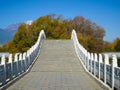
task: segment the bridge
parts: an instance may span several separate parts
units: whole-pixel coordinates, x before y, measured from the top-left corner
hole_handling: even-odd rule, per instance
[[[42,30],[39,35],[37,42],[26,52],[22,53],[17,53],[14,55],[11,54],[7,55],[2,54],[0,63],[0,89],[3,90],[55,90],[120,90],[120,69],[117,65],[117,56],[115,55],[112,56],[112,62],[113,63],[109,64],[109,57],[106,53],[105,55],[93,53],[88,52],[78,41],[77,36],[75,30],[72,31],[71,40],[46,40],[45,34],[43,30]]]

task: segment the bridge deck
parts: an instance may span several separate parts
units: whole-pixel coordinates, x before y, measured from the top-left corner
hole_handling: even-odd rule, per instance
[[[8,88],[7,90],[101,90],[104,88],[101,88],[99,84],[94,81],[84,70],[75,53],[73,42],[70,40],[45,40],[42,47],[39,57],[33,66],[30,72],[22,78]]]

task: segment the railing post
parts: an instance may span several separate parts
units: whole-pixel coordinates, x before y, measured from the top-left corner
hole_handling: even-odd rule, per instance
[[[91,74],[93,71],[92,63],[93,61],[93,53],[91,53]]]
[[[23,53],[23,57],[24,67],[24,71],[28,70],[27,69],[26,58],[26,52]]]
[[[116,55],[113,55],[112,58],[112,80],[111,78],[112,82],[111,80],[112,84],[111,83],[112,87],[111,85],[112,89],[114,89],[114,67],[118,66],[117,65],[117,59]]]
[[[5,55],[2,55],[1,62],[2,65],[4,65],[4,77],[3,86],[6,82],[6,66]]]
[[[90,70],[89,66],[90,58],[90,53],[88,51],[88,59],[87,64],[88,72]]]
[[[21,65],[20,64],[21,67],[19,69],[19,73],[22,73],[22,53],[20,53],[19,57],[19,61]],[[18,64],[19,64],[19,63],[18,62]]]
[[[29,53],[29,57],[31,63],[32,61],[32,54],[31,47],[28,52]],[[27,58],[27,54],[26,52],[26,56]]]
[[[109,58],[107,54],[105,54],[104,67],[104,82],[106,85],[106,64],[109,64]]]
[[[9,61],[8,61],[11,65],[11,72],[10,70],[11,75],[10,79],[12,80],[13,76],[13,63],[12,58],[12,54],[10,54],[9,57]]]
[[[113,59],[114,61],[113,64],[114,62],[114,67],[118,67],[117,56],[115,55],[113,55]]]
[[[99,62],[98,60],[99,64],[99,72],[98,70],[99,75],[98,76],[100,80],[101,76],[100,78],[100,72],[101,68],[100,63],[102,63],[102,56],[103,55],[99,54]]]
[[[84,55],[84,59],[85,65],[87,68],[87,51],[85,50]]]
[[[18,53],[16,53],[14,57],[14,62],[16,62],[16,70],[18,71],[15,71],[15,76],[18,76],[19,71],[18,68]]]
[[[94,57],[94,76],[96,76],[96,66],[97,58],[97,54],[95,52]]]
[[[30,58],[30,51],[29,49],[26,53],[26,54],[28,61],[28,62],[30,66],[32,62]]]

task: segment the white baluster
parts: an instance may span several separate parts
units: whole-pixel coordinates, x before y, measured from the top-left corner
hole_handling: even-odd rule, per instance
[[[22,60],[22,53],[20,53],[19,56],[19,61]]]
[[[23,53],[24,67],[24,71],[28,70],[27,69],[26,57],[26,52]]]
[[[89,66],[90,58],[90,53],[88,51],[88,59],[87,64],[88,72],[90,70]]]
[[[118,67],[118,64],[116,55],[113,55],[113,58],[114,62],[113,60],[114,67]]]
[[[19,56],[19,61],[21,65],[20,64],[21,67],[19,69],[19,73],[22,73],[22,69],[23,65],[22,62],[23,56],[22,58],[22,53],[20,53]],[[18,62],[18,64],[19,64],[19,63]]]
[[[13,76],[13,63],[12,58],[12,54],[9,55],[9,59],[8,63],[11,63],[11,72],[10,70],[11,75],[10,79],[12,80]]]
[[[12,59],[12,54],[10,54],[9,57],[8,63],[12,63],[13,62]]]
[[[6,82],[6,66],[5,55],[2,55],[1,62],[2,65],[4,65],[4,78],[3,76],[4,79],[3,84],[7,83]]]
[[[91,53],[91,74],[93,70],[92,71],[93,68],[92,67],[93,57],[93,53]]]
[[[111,76],[112,80],[112,84],[110,85],[112,85],[112,89],[114,89],[114,67],[118,66],[117,65],[117,59],[116,55],[112,55],[112,78]]]
[[[16,53],[14,57],[14,62],[16,62],[16,65],[17,71],[14,72],[16,72],[15,75],[16,76],[17,76],[19,72],[18,67],[18,57],[19,53]]]
[[[96,77],[96,66],[97,58],[97,54],[95,52],[94,57],[94,74]]]
[[[18,60],[18,53],[16,53],[14,57],[14,61],[17,62]]]
[[[105,54],[105,62],[108,66],[109,64],[109,58],[108,54]]]
[[[84,63],[87,68],[87,50],[84,50]]]
[[[99,73],[98,71],[99,75],[98,76],[100,80],[100,70],[101,68],[100,63],[103,63],[102,59],[102,55],[100,53],[99,56]]]
[[[28,63],[29,66],[32,62],[32,60],[30,58],[30,52],[31,54],[30,50],[27,50],[27,53],[26,53],[29,65]]]
[[[105,54],[104,67],[104,83],[106,83],[106,65],[110,64],[109,63],[109,58],[107,54]]]

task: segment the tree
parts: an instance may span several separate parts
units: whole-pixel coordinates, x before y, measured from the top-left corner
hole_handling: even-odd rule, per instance
[[[8,51],[12,53],[17,52],[24,52],[31,46],[30,43],[31,45],[30,36],[26,27],[27,25],[23,23],[23,24],[20,25],[17,32],[14,36],[13,40],[9,42],[5,45],[5,47]]]
[[[90,20],[83,18],[85,17],[78,16],[76,17],[72,20],[69,22],[71,22],[71,26],[75,29],[77,33],[81,33],[82,39],[80,39],[78,38],[80,43],[89,51],[92,52],[98,52],[96,53],[101,52],[103,51],[103,46],[104,42],[103,38],[105,34],[105,33],[104,29],[97,25],[96,24],[96,23],[90,21]],[[79,38],[79,35],[78,36]]]
[[[120,52],[120,38],[116,38],[116,40],[114,42],[114,47],[115,51]]]
[[[60,15],[61,16],[57,16],[54,14],[50,15],[48,15],[40,17],[35,21],[31,24],[33,25],[27,25],[24,23],[19,26],[18,30],[14,36],[13,40],[12,40],[5,45],[6,50],[8,50],[10,52],[24,52],[28,49],[33,45],[34,45],[37,40],[39,33],[42,29],[44,30],[47,37],[47,39],[70,39],[71,37],[72,28],[73,29],[75,29],[77,33],[79,41],[88,51],[93,52],[101,52],[103,49],[103,38],[105,34],[105,33],[104,29],[97,25],[96,24],[96,23],[89,21],[91,20],[85,19],[85,18],[81,16],[77,16],[71,20],[65,19]]]

